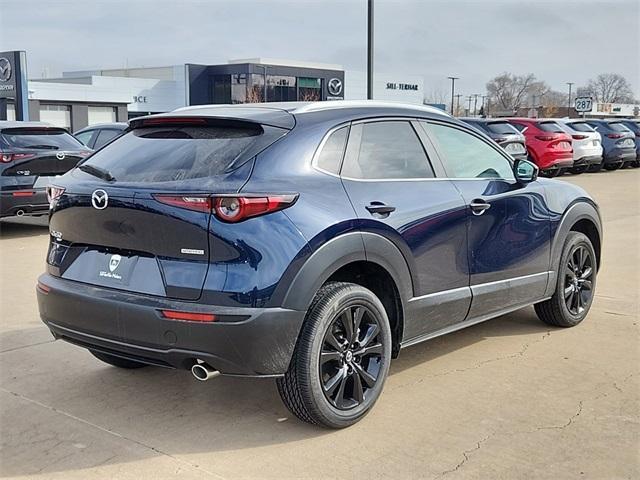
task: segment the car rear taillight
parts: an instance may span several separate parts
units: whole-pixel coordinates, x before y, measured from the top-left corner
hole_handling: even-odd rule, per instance
[[[204,212],[213,212],[220,221],[235,223],[254,217],[282,210],[294,204],[297,199],[297,194],[272,194],[244,196],[211,196],[189,195],[178,196],[157,194],[153,196],[157,201],[169,205],[190,210]]]
[[[556,139],[556,137],[552,135],[536,135],[535,138],[542,141],[551,141],[555,139]]]
[[[500,137],[499,138],[495,138],[494,140],[496,143],[500,143],[506,141],[507,139],[508,138]]]
[[[27,159],[35,157],[35,154],[15,153],[17,154],[0,154],[0,162],[3,163],[10,163],[14,161],[27,160]]]
[[[66,188],[51,185],[46,187],[46,193],[50,206],[64,193],[65,189]]]
[[[576,140],[581,140],[586,139],[589,137],[585,135],[572,135],[572,138]]]
[[[618,139],[623,137],[624,135],[625,134],[617,133],[610,133],[605,135],[608,136],[606,137],[613,139]]]
[[[216,320],[216,316],[214,314],[193,312],[184,311],[166,310],[161,310],[162,317],[172,320],[186,321],[199,322],[212,322]]]

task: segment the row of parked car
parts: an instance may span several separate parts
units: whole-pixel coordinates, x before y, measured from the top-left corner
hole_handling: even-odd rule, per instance
[[[553,177],[569,171],[574,174],[579,174],[587,171],[614,170],[627,166],[640,167],[640,122],[636,120],[619,119],[611,120],[594,119],[512,118],[491,119],[487,118],[463,118],[462,120],[488,135],[514,157],[528,159],[538,165],[542,175]]]

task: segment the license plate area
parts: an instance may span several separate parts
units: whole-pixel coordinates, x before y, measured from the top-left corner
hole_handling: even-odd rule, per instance
[[[108,251],[95,249],[88,247],[74,259],[73,263],[64,271],[62,278],[104,287],[154,295],[167,296],[159,265],[156,258],[112,250]]]

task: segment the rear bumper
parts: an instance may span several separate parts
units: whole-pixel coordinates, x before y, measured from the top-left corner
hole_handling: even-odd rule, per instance
[[[581,166],[588,166],[600,164],[602,161],[602,155],[593,155],[591,156],[584,156],[575,160],[574,162],[574,166],[576,167]]]
[[[629,161],[634,161],[636,158],[636,154],[635,149],[627,148],[615,148],[608,151],[604,153],[604,164],[612,164]]]
[[[241,308],[219,307],[131,293],[74,282],[43,274],[38,281],[50,288],[48,293],[36,288],[41,318],[55,337],[83,347],[150,364],[172,368],[189,369],[198,358],[224,374],[250,376],[280,376],[287,370],[304,317],[305,312],[276,308]],[[219,321],[208,323],[169,320],[161,316],[159,309],[167,309],[211,313],[221,316],[235,315],[240,321]]]
[[[538,165],[541,170],[547,170],[561,168],[568,168],[573,166],[573,156],[572,152],[554,153],[550,152],[541,156],[538,161]]]
[[[0,193],[0,218],[3,217],[15,216],[21,212],[26,215],[36,214],[41,215],[47,214],[49,210],[49,204],[47,199],[45,190],[25,189],[27,190],[15,190],[8,192],[4,192]],[[33,195],[26,195],[32,193],[33,191]]]

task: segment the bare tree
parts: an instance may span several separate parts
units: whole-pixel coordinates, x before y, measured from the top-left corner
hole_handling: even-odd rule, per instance
[[[450,93],[445,90],[441,88],[432,88],[427,95],[427,92],[424,97],[423,103],[428,104],[450,104]]]
[[[592,95],[597,102],[606,103],[633,103],[634,99],[633,92],[629,83],[626,78],[621,75],[613,73],[599,74],[596,78],[588,81],[586,86],[578,89],[578,95]]]
[[[506,72],[489,81],[486,85],[487,92],[489,97],[489,103],[493,110],[510,111],[517,111],[520,107],[525,105],[525,101],[528,97],[536,83],[535,75],[531,74],[523,75],[517,75]]]

